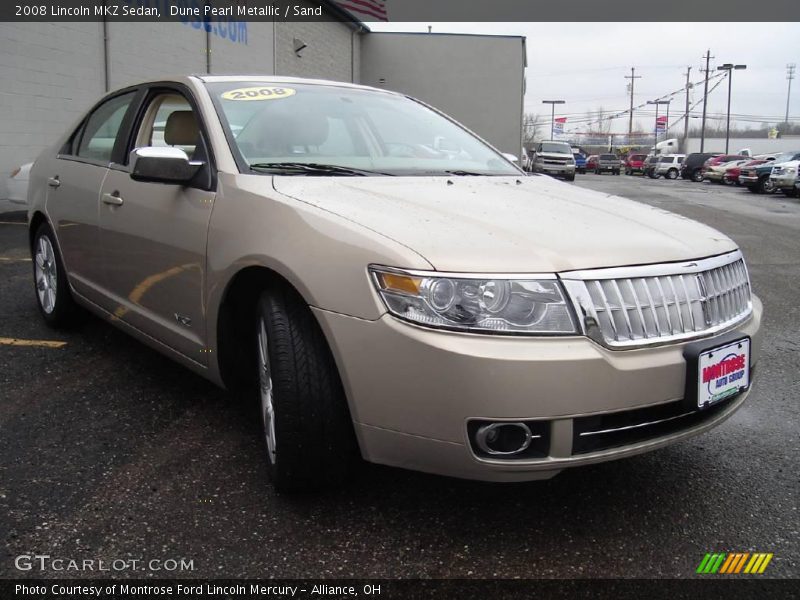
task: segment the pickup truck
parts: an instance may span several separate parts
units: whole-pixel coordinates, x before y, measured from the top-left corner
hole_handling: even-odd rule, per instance
[[[779,165],[775,165],[772,170],[769,179],[774,190],[783,192],[788,197],[794,197],[798,194],[795,186],[800,168],[800,160],[793,160]]]
[[[775,190],[773,182],[769,179],[774,167],[790,161],[800,160],[800,151],[792,151],[780,154],[773,161],[759,165],[742,167],[739,177],[739,182],[753,193],[773,193]]]
[[[601,174],[604,172],[610,172],[615,175],[620,175],[621,167],[621,160],[614,154],[599,154],[595,170],[595,174]]]

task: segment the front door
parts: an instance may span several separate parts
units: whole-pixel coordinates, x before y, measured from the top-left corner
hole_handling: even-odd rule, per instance
[[[206,165],[191,185],[138,182],[131,179],[129,165],[112,164],[100,192],[100,216],[101,244],[105,259],[104,282],[116,307],[112,310],[115,316],[200,364],[207,363],[204,294],[207,232],[215,195],[210,184],[209,154],[199,126],[199,114],[180,91],[156,90],[151,92],[134,130],[132,147],[175,145],[186,151],[190,159],[204,161]]]

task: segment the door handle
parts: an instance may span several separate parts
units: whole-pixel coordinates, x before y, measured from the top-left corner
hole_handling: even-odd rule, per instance
[[[115,206],[120,206],[123,204],[123,200],[119,193],[115,191],[116,192],[110,193],[104,193],[102,196],[102,200],[105,204]]]
[[[56,188],[60,186],[61,184],[60,180],[58,175],[48,179],[48,185],[51,187]]]

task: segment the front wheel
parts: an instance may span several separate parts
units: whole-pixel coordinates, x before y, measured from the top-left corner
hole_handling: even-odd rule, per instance
[[[773,182],[767,177],[763,177],[759,182],[759,190],[761,193],[770,194],[774,192],[775,188]]]
[[[697,171],[696,171],[692,174],[691,179],[694,183],[695,182],[699,183],[703,181],[703,174],[699,170]]]
[[[32,248],[33,275],[38,308],[46,323],[53,328],[61,328],[74,324],[76,319],[77,307],[73,299],[67,282],[66,271],[51,228],[47,223],[42,223],[35,232]]]
[[[677,179],[678,175],[678,171],[675,169],[670,169],[667,173],[666,177],[671,180],[673,180]]]
[[[565,176],[565,181],[567,181],[571,182],[575,180],[575,175],[573,174],[571,175]]]
[[[255,347],[258,370],[258,394],[264,439],[267,453],[269,476],[277,491],[300,491],[340,485],[347,479],[355,463],[357,446],[343,389],[334,360],[319,325],[310,309],[294,291],[286,287],[277,286],[262,293],[258,303],[255,324]]]

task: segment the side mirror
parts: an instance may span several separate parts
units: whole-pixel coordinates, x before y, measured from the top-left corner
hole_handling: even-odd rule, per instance
[[[190,161],[186,153],[181,148],[168,147],[144,147],[136,148],[130,153],[131,178],[137,181],[182,184],[189,183],[205,163],[198,161]]]
[[[519,158],[515,155],[511,153],[502,153],[503,156],[509,161],[518,165],[519,163]]]

